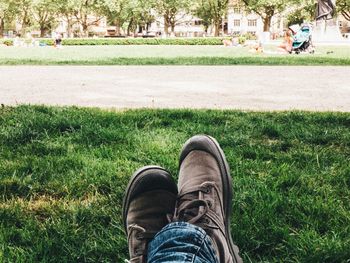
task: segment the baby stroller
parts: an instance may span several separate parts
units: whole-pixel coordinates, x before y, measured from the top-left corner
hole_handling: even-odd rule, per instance
[[[292,52],[294,52],[297,54],[304,52],[314,53],[314,50],[312,42],[312,30],[310,25],[306,24],[305,24],[298,28],[300,29],[295,31],[294,32],[295,28],[290,28],[293,32],[294,34],[294,39],[292,47]]]

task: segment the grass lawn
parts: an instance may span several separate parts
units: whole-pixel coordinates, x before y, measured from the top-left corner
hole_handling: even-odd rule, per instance
[[[179,152],[183,144],[190,136],[200,133],[210,134],[217,138],[227,156],[234,182],[234,201],[232,227],[235,242],[240,246],[245,262],[349,262],[350,254],[350,113],[314,113],[294,112],[262,113],[231,111],[201,110],[134,110],[111,112],[96,109],[35,106],[0,107],[0,262],[120,262],[127,257],[127,245],[121,222],[121,206],[125,188],[133,171],[143,165],[156,164],[164,166],[176,177]]]
[[[318,46],[316,54],[293,55],[287,54],[254,54],[250,52],[248,47],[201,46],[153,46],[147,45],[141,46],[137,45],[135,46],[66,46],[62,49],[56,49],[52,47],[35,47],[31,48],[17,47],[0,47],[0,65],[58,65],[62,64],[79,65],[226,65],[247,64],[270,65],[350,65],[350,50],[349,46]],[[266,46],[265,51],[276,51],[276,46]]]

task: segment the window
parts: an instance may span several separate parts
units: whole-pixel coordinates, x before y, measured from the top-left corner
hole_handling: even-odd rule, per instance
[[[234,22],[234,26],[236,27],[240,27],[240,20],[239,19],[235,19]]]
[[[202,25],[202,21],[200,20],[195,20],[194,23],[195,27],[196,26]]]
[[[241,12],[239,7],[234,7],[233,12],[236,14],[240,14]]]
[[[338,21],[338,23],[339,27],[343,27],[343,21]]]
[[[251,20],[248,20],[248,26],[251,27],[256,27],[257,25],[257,20],[255,19]]]

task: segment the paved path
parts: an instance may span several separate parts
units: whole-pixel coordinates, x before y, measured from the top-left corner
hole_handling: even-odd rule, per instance
[[[0,103],[7,105],[14,105],[24,103],[58,105],[72,105],[123,108],[158,107],[163,108],[206,108],[260,110],[287,110],[291,109],[325,111],[329,110],[350,112],[350,67],[319,67],[239,66],[108,66],[13,66],[9,67],[1,66],[0,71]]]

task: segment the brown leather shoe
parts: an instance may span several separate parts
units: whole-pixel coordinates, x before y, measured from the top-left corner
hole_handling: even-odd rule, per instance
[[[216,140],[209,136],[201,135],[197,135],[188,140],[184,146],[180,156],[180,168],[178,184],[179,193],[174,216],[174,221],[185,221],[198,226],[202,227],[211,238],[220,263],[226,263],[231,262],[238,263],[242,261],[238,253],[239,251],[237,246],[233,244],[230,232],[230,220],[232,196],[232,184],[227,161],[223,152]]]
[[[135,172],[131,179],[127,188],[123,203],[123,217],[124,227],[128,237],[129,252],[132,263],[143,263],[147,261],[147,251],[149,242],[164,226],[168,224],[167,214],[173,214],[177,195],[177,186],[168,172],[161,167],[153,166],[146,166]]]

